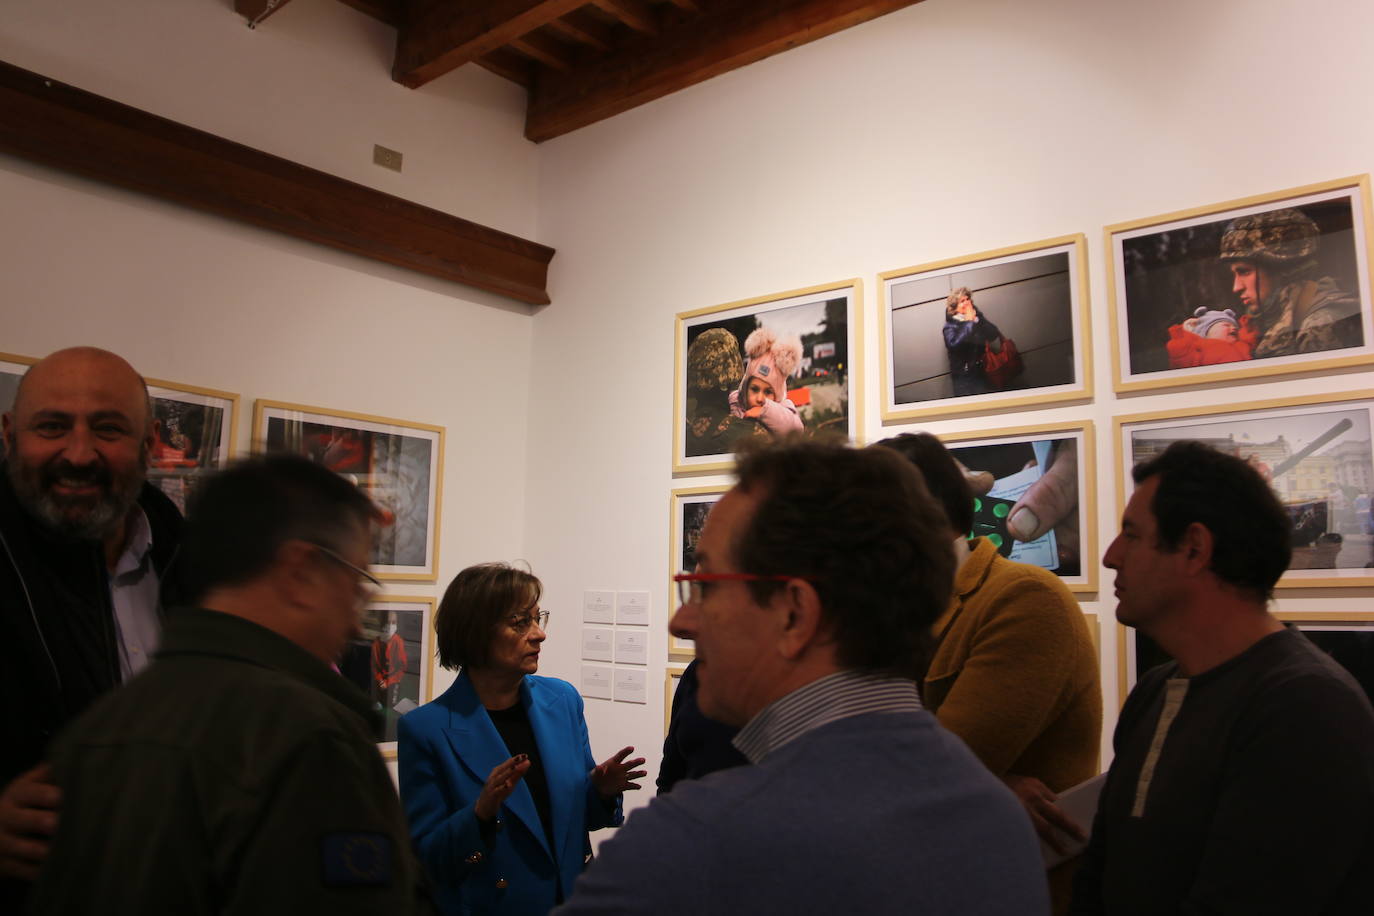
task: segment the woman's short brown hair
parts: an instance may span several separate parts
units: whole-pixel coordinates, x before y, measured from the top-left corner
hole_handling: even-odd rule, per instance
[[[542,583],[531,573],[504,562],[475,564],[461,571],[448,586],[436,612],[435,625],[440,666],[452,670],[462,667],[480,668],[488,662],[493,631],[506,615],[535,606],[542,593]]]

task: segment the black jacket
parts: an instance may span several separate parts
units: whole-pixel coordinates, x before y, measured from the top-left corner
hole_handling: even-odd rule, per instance
[[[113,615],[102,548],[99,542],[59,538],[20,507],[4,462],[0,462],[0,634],[0,694],[9,706],[4,738],[0,743],[0,789],[42,760],[52,739],[94,701],[120,681]],[[185,588],[175,561],[184,525],[179,511],[162,492],[145,482],[138,501],[148,518],[153,537],[152,560],[161,585],[161,609],[185,602]],[[0,913],[16,910],[27,884],[0,878]]]
[[[101,543],[60,538],[30,516],[19,504],[5,465],[0,462],[0,634],[0,690],[10,708],[6,719],[5,740],[0,743],[0,787],[39,762],[55,733],[120,681],[113,615]],[[182,538],[183,520],[173,503],[155,487],[145,483],[138,501],[149,520],[153,539],[152,560],[162,586],[162,608],[184,602],[184,588],[174,562]]]
[[[59,832],[30,904],[34,913],[325,914],[369,913],[395,916],[430,911],[395,787],[373,740],[372,704],[366,695],[288,639],[237,616],[183,607],[169,621],[154,662],[127,686],[101,700],[57,741],[51,754],[64,794]]]

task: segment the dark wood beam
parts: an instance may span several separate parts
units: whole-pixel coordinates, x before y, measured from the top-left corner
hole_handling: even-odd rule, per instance
[[[392,78],[410,88],[416,88],[464,64],[480,58],[585,4],[587,0],[489,0],[479,3],[457,3],[452,0],[411,0],[406,21],[400,25]]]
[[[532,88],[527,114],[525,136],[536,142],[551,139],[772,55],[843,30],[913,4],[920,0],[738,0],[732,3],[715,3],[653,41],[644,37],[625,42],[611,54],[590,59],[574,71],[549,80],[541,80]]]
[[[512,40],[508,46],[547,66],[559,70],[567,70],[572,67],[576,59],[572,48],[565,43],[550,37],[542,32],[536,31]]]
[[[615,44],[613,29],[586,12],[579,10],[548,22],[548,28],[556,31],[571,39],[603,51],[611,50]]]
[[[250,28],[254,28],[269,16],[278,11],[291,0],[234,0],[234,6],[235,12],[244,17]]]
[[[534,81],[534,66],[530,59],[512,51],[502,48],[483,56],[476,61],[478,65],[499,76],[512,81],[528,89],[532,88]]]
[[[403,19],[402,0],[339,0],[344,4],[393,27],[399,27]]]
[[[415,271],[536,304],[548,304],[547,269],[553,249],[298,164],[89,93],[0,62],[0,151],[75,173]]]
[[[615,17],[634,30],[649,35],[657,34],[659,26],[656,13],[653,7],[644,0],[593,0],[594,5]]]
[[[701,12],[696,0],[669,0],[672,4],[685,11],[692,12]]]

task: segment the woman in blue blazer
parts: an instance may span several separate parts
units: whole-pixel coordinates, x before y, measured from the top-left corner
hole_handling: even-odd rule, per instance
[[[401,718],[398,730],[400,792],[418,852],[436,885],[443,914],[543,914],[567,898],[590,853],[589,830],[622,823],[621,792],[640,787],[632,781],[645,775],[642,758],[624,759],[634,750],[628,746],[598,766],[592,758],[581,697],[567,681],[535,676],[549,613],[538,608],[542,585],[532,574],[505,564],[485,564],[464,569],[447,588],[435,618],[440,665],[461,672],[445,694]]]

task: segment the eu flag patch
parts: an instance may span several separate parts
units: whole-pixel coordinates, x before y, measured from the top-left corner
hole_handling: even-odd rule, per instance
[[[393,854],[391,838],[384,833],[333,833],[322,837],[321,844],[322,874],[324,886],[389,886],[393,878]]]

